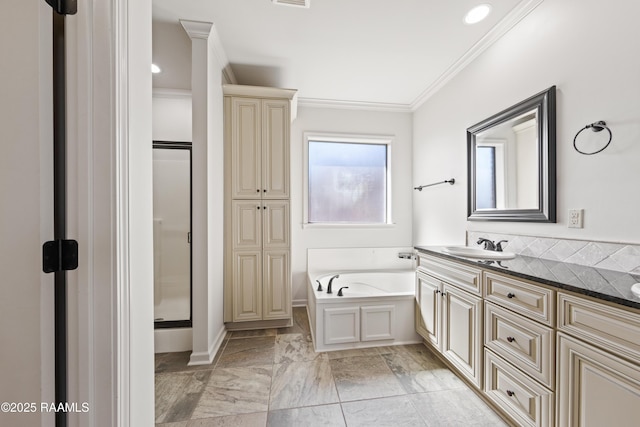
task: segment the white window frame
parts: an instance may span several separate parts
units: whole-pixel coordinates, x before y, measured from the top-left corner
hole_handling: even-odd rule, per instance
[[[395,226],[392,220],[392,146],[394,137],[390,135],[350,134],[319,132],[304,132],[303,175],[303,228],[386,228]],[[386,222],[382,223],[330,222],[309,222],[309,141],[345,143],[379,144],[386,145],[387,158],[386,177]]]

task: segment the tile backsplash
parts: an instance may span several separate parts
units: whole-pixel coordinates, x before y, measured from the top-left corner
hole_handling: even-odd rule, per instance
[[[483,232],[479,231],[467,231],[467,241],[469,246],[475,246],[478,239],[484,237],[494,241],[505,240],[509,242],[503,245],[504,250],[531,257],[546,259],[635,274],[640,274],[640,245],[625,244],[564,239],[544,237],[526,236]]]

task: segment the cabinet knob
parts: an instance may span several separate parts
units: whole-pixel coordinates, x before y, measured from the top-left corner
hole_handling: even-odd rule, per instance
[[[268,191],[266,189],[262,189],[264,190],[262,191],[266,193]]]
[[[512,343],[513,342],[517,340],[513,337],[510,337],[510,336],[506,338],[508,342]]]
[[[259,194],[260,190],[259,189],[256,190]]]
[[[508,293],[507,296],[507,298],[511,299],[515,297],[516,295],[512,293]]]
[[[260,206],[256,206],[256,207],[259,211],[260,207]]]
[[[514,396],[515,394],[516,393],[510,390],[506,390],[507,395],[510,397]]]
[[[443,297],[445,297],[447,295],[446,292],[442,292],[441,295]]]
[[[435,294],[439,294],[440,292],[440,290],[436,289],[434,291]]]

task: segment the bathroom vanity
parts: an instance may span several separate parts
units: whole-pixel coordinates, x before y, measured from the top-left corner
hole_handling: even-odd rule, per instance
[[[448,255],[437,247],[416,247],[418,258],[416,277],[416,330],[445,361],[516,425],[530,426],[637,425],[640,405],[640,298],[634,297],[630,289],[640,278],[629,274],[521,256],[505,261],[485,261]]]

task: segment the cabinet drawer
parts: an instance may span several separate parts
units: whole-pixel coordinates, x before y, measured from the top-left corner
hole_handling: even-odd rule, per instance
[[[640,313],[614,307],[584,298],[571,295],[560,292],[558,296],[558,329],[581,338],[589,342],[620,355],[631,359],[637,363],[640,363]]]
[[[485,271],[484,273],[485,287],[485,299],[515,311],[525,316],[543,323],[548,326],[553,326],[554,322],[555,293],[554,291],[535,284],[494,273]]]
[[[484,390],[488,398],[515,420],[518,425],[525,426],[554,426],[554,394],[501,359],[489,350],[485,350],[485,386]]]
[[[552,329],[526,318],[513,313],[490,302],[485,302],[485,346],[493,351],[550,389],[554,389],[554,335]]]
[[[420,254],[418,270],[424,272],[456,286],[462,289],[477,295],[481,295],[481,270],[459,263],[452,262],[438,258],[422,255]]]

